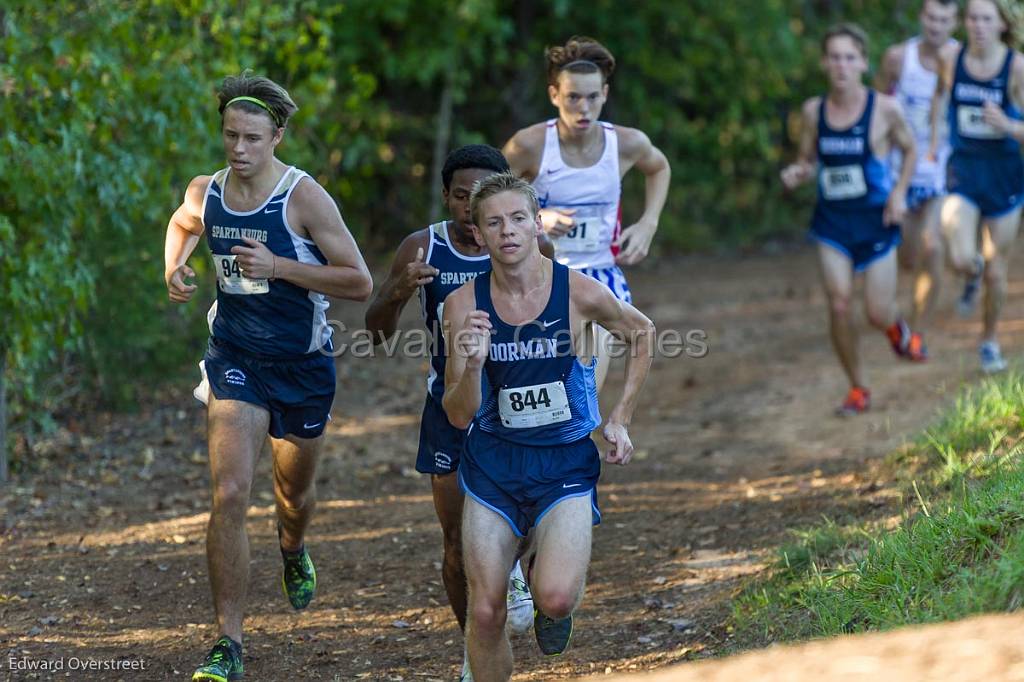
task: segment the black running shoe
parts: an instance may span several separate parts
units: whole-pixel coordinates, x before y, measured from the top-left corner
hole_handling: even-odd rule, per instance
[[[563,619],[555,620],[548,617],[538,610],[535,612],[534,627],[537,643],[544,654],[549,656],[560,655],[567,649],[573,632],[573,618],[572,614]]]

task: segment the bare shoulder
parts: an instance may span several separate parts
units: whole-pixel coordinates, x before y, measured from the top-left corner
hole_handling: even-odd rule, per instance
[[[952,66],[958,56],[962,46],[958,41],[953,41],[943,46],[939,51],[939,57],[945,66]]]
[[[518,130],[510,139],[508,143],[523,151],[538,151],[542,150],[545,140],[547,122],[543,121]]]
[[[429,228],[422,228],[407,235],[402,241],[396,251],[392,267],[392,271],[404,267],[415,259],[417,253],[421,248],[423,251],[423,257],[425,261],[430,240],[429,233]]]
[[[193,178],[189,183],[186,189],[185,198],[187,202],[197,202],[200,206],[212,179],[212,175],[200,175]]]
[[[1011,65],[1011,72],[1014,78],[1017,79],[1024,78],[1024,55],[1019,51],[1015,51]]]
[[[896,76],[900,75],[908,44],[906,41],[889,46],[883,56],[882,64],[891,75]]]
[[[620,155],[627,158],[637,158],[642,156],[651,148],[652,144],[648,136],[640,129],[616,125],[614,126],[618,142]]]
[[[328,203],[332,205],[336,206],[333,199],[324,187],[311,176],[307,175],[301,178],[292,191],[292,200],[303,205]]]
[[[806,123],[816,123],[818,118],[822,100],[822,96],[816,96],[808,99],[804,102],[801,108],[802,115]]]
[[[473,280],[471,280],[450,294],[444,299],[444,316],[453,326],[461,327],[467,314],[476,306],[476,293],[473,288]],[[486,272],[479,276],[487,276]]]

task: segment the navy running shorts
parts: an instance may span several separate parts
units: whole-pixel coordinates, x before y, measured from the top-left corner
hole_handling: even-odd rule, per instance
[[[897,226],[885,226],[883,218],[884,207],[873,207],[862,209],[848,209],[840,210],[829,207],[819,202],[815,210],[809,237],[814,241],[825,244],[844,254],[852,261],[855,272],[863,272],[873,263],[887,254],[900,243],[900,232]]]
[[[947,183],[950,194],[961,195],[978,207],[983,217],[996,218],[1009,213],[1024,203],[1024,161],[1019,154],[991,158],[954,152],[947,167]]]
[[[503,517],[517,536],[525,537],[559,501],[573,497],[588,496],[591,501],[594,525],[599,524],[601,517],[597,502],[597,484],[601,471],[601,460],[596,446],[589,436],[578,441],[564,445],[536,447],[510,443],[470,426],[459,472],[460,485],[466,495]]]
[[[204,380],[194,392],[196,398],[206,403],[209,390],[219,400],[236,400],[260,406],[268,410],[270,414],[269,434],[276,439],[289,434],[302,438],[316,438],[322,434],[329,419],[337,382],[333,357],[317,353],[293,359],[282,359],[253,355],[221,340],[211,338],[204,358],[200,366]]]
[[[420,423],[419,446],[415,469],[420,473],[440,475],[450,474],[458,470],[465,440],[466,432],[451,425],[441,404],[429,394],[426,399]]]

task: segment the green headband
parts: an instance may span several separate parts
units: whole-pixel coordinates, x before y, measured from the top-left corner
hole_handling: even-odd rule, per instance
[[[225,105],[225,109],[235,103],[241,101],[249,102],[259,106],[268,112],[275,123],[279,128],[282,125],[274,111],[263,101],[257,98],[249,96],[238,96],[228,101]]]

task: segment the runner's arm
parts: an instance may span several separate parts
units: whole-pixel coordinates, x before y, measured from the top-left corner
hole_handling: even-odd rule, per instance
[[[174,302],[183,303],[189,301],[196,288],[195,284],[186,284],[185,279],[195,276],[195,272],[187,265],[187,261],[194,250],[203,232],[202,211],[203,200],[211,178],[210,176],[197,176],[189,184],[186,190],[183,202],[170,218],[165,235],[165,282],[170,300]]]
[[[404,239],[397,250],[388,275],[365,314],[365,327],[371,334],[373,344],[376,345],[391,337],[396,331],[401,313],[408,301],[420,286],[431,282],[438,271],[424,261],[424,255],[429,245],[430,238],[427,228],[411,234]]]
[[[906,47],[902,44],[897,44],[888,48],[883,57],[880,69],[875,80],[875,86],[877,90],[885,94],[891,95],[895,93],[897,85],[901,76],[903,62]]]
[[[1024,121],[1011,119],[1000,106],[987,102],[985,106],[985,119],[988,123],[1007,136],[1024,143]],[[1010,73],[1009,93],[1011,101],[1020,109],[1024,109],[1024,57],[1015,52]]]
[[[272,270],[268,277],[283,279],[303,288],[337,298],[358,301],[366,301],[372,293],[373,282],[364,260],[335,203],[326,190],[313,180],[304,179],[294,188],[290,203],[296,210],[294,214],[298,222],[309,234],[311,239],[329,261],[327,266],[317,266],[303,263],[287,257],[271,255]],[[263,246],[252,241],[249,247]],[[254,273],[252,277],[259,277],[263,274]]]
[[[486,313],[473,309],[475,302],[474,284],[470,281],[448,296],[445,302],[442,322],[446,346],[445,393],[441,402],[451,424],[460,429],[467,429],[483,402],[481,388],[483,365],[489,351],[491,326]]]
[[[818,97],[807,100],[802,107],[802,123],[798,151],[797,160],[782,170],[780,177],[785,187],[790,190],[794,190],[812,178],[815,172],[817,159],[816,148],[818,120],[818,111],[821,101]]]
[[[614,451],[607,453],[606,462],[627,464],[632,455],[632,445],[629,440],[627,430],[636,409],[640,391],[648,376],[656,342],[656,329],[653,322],[633,306],[616,298],[607,287],[584,275],[571,270],[570,275],[570,292],[572,305],[580,322],[587,323],[593,321],[605,328],[617,341],[625,343],[629,348],[626,361],[625,380],[622,396],[610,414],[604,428],[605,438],[616,446]]]
[[[881,95],[879,99],[889,128],[889,136],[892,147],[899,149],[902,155],[902,165],[900,175],[887,200],[883,216],[885,223],[891,225],[901,224],[905,214],[908,189],[915,170],[917,154],[914,136],[904,116],[902,108],[898,101],[889,96]]]
[[[618,127],[620,146],[620,174],[635,166],[645,177],[645,205],[643,213],[637,222],[623,230],[614,244],[624,248],[616,260],[625,265],[635,264],[644,258],[647,254],[667,198],[671,176],[671,170],[667,159],[661,151],[651,143],[647,135],[637,129]]]
[[[930,142],[926,157],[931,161],[936,161],[938,156],[940,124],[942,113],[948,106],[947,97],[952,85],[954,64],[953,57],[954,46],[941,49],[938,56],[938,76],[936,90],[932,99],[929,117],[930,133]]]
[[[518,131],[503,145],[502,152],[509,163],[511,170],[517,175],[531,182],[536,176],[540,166],[543,149],[545,124],[536,124]]]

